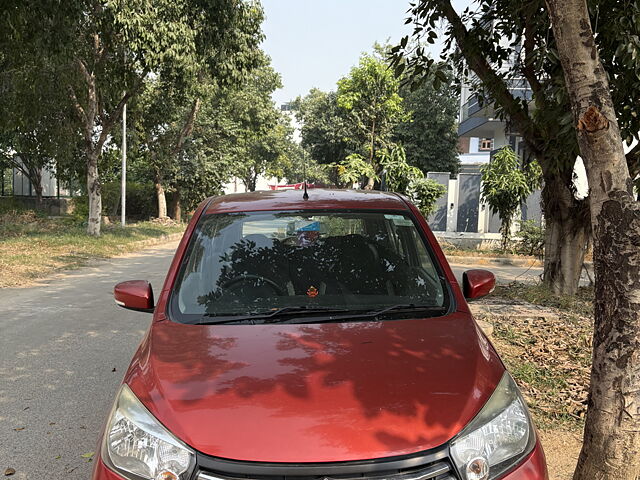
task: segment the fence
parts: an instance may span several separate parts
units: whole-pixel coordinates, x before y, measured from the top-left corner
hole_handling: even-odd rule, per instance
[[[437,210],[429,218],[429,223],[433,232],[477,233],[475,234],[499,233],[501,223],[497,214],[491,212],[488,206],[480,200],[481,182],[481,173],[461,173],[452,179],[449,172],[429,172],[426,176],[447,188],[445,194],[439,198],[436,204]],[[521,220],[534,220],[540,224],[542,217],[540,202],[540,191],[536,190],[523,204],[521,208]]]

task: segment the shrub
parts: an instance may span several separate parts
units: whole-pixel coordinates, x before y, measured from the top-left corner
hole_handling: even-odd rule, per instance
[[[520,238],[516,245],[517,253],[542,257],[544,253],[545,233],[545,228],[533,220],[520,221],[520,226],[518,234]]]
[[[127,217],[131,216],[137,219],[146,219],[157,216],[157,208],[154,184],[150,183],[127,182],[127,188],[126,209]],[[102,184],[102,205],[103,215],[115,216],[120,214],[120,192],[121,186],[119,182],[110,182]]]
[[[446,193],[446,188],[442,185],[432,179],[423,178],[413,182],[410,189],[410,196],[412,200],[416,205],[424,216],[426,218],[436,211],[436,201]]]

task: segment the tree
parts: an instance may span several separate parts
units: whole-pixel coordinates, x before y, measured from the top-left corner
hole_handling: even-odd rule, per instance
[[[160,0],[156,1],[140,0],[124,2],[117,0],[76,0],[56,9],[42,1],[17,6],[12,15],[21,21],[11,23],[12,30],[18,32],[10,38],[13,48],[23,51],[25,38],[38,47],[31,52],[36,59],[46,58],[47,62],[56,67],[55,81],[68,96],[74,109],[83,138],[89,201],[88,234],[99,235],[101,208],[99,164],[103,149],[120,117],[124,104],[137,95],[150,73],[172,75],[181,79],[198,76],[203,70],[216,72],[216,78],[233,78],[255,59],[245,53],[246,48],[254,49],[261,39],[259,28],[261,17],[257,5],[239,0]],[[29,56],[22,55],[21,60],[28,62]]]
[[[539,188],[541,173],[540,168],[535,161],[523,167],[516,153],[509,147],[503,147],[489,162],[481,167],[482,183],[481,196],[493,212],[498,214],[501,221],[502,249],[506,250],[509,244],[512,224],[514,218],[522,204],[535,188]]]
[[[19,170],[29,180],[33,187],[37,204],[41,204],[43,191],[42,180],[43,169],[55,168],[57,159],[68,157],[76,142],[74,138],[77,133],[69,119],[70,110],[67,105],[66,98],[55,83],[49,80],[55,73],[54,67],[33,53],[33,46],[20,49],[11,49],[12,42],[19,40],[11,35],[16,32],[1,22],[9,18],[8,13],[0,18],[0,158],[3,164]],[[21,17],[11,19],[19,25]],[[34,89],[34,84],[40,85]],[[29,58],[30,63],[24,61]]]
[[[449,0],[420,0],[411,9],[411,19],[415,26],[412,43],[406,36],[393,50],[393,63],[397,74],[403,74],[417,84],[428,79],[441,84],[447,81],[449,68],[453,65],[455,82],[471,81],[475,92],[484,104],[493,103],[497,115],[507,119],[510,126],[522,136],[526,145],[525,164],[536,158],[543,171],[544,185],[542,195],[546,226],[544,280],[557,293],[574,294],[577,289],[590,230],[588,201],[577,200],[573,194],[573,168],[578,151],[576,136],[571,127],[567,96],[563,86],[561,66],[555,53],[555,41],[541,0],[526,2],[513,2],[509,0],[480,0],[475,11],[466,9],[462,16],[457,13]],[[433,43],[443,30],[445,39],[444,62],[439,63],[428,57],[420,39]],[[532,106],[528,97],[515,94],[528,84],[533,92]],[[444,30],[440,29],[441,20],[445,25]]]
[[[432,81],[425,81],[413,92],[408,85],[402,86],[400,90],[405,111],[410,112],[410,119],[399,123],[395,128],[393,136],[395,142],[403,145],[409,163],[418,167],[424,172],[444,172],[457,173],[460,165],[458,147],[457,120],[459,109],[459,99],[455,89],[434,89]]]
[[[586,0],[546,0],[547,6],[557,44],[559,58],[562,65],[577,137],[589,180],[591,203],[591,222],[594,240],[595,298],[595,316],[592,372],[583,446],[574,476],[575,480],[599,479],[634,480],[640,477],[640,351],[640,204],[633,197],[633,184],[625,156],[608,78],[614,78],[603,67],[592,32]]]
[[[268,65],[264,65],[251,73],[244,84],[230,91],[227,100],[226,114],[234,124],[232,135],[235,140],[234,156],[235,160],[235,173],[243,182],[249,191],[255,191],[258,177],[267,173],[278,175],[283,173],[274,165],[287,150],[286,140],[291,134],[289,123],[275,107],[271,95],[277,88],[281,88],[281,80],[279,74]]]
[[[360,59],[358,66],[352,68],[349,75],[338,81],[337,104],[349,114],[350,132],[355,143],[360,145],[360,153],[366,156],[368,162],[377,174],[380,169],[378,163],[377,152],[390,142],[393,130],[397,123],[407,118],[399,92],[399,81],[393,72],[383,60],[374,56],[365,54]],[[368,177],[365,188],[372,189],[375,183],[375,176]]]
[[[342,161],[350,154],[355,152],[358,146],[350,143],[347,128],[347,112],[337,106],[337,92],[326,93],[314,88],[304,97],[298,97],[293,103],[296,117],[301,124],[301,146],[309,151],[311,158],[320,164],[329,164]]]

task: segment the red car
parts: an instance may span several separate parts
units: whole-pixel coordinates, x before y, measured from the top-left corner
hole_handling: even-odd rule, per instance
[[[495,276],[484,270],[467,270],[460,288],[422,214],[402,196],[385,192],[313,189],[307,200],[296,190],[229,195],[208,199],[199,206],[180,244],[155,306],[151,286],[145,281],[124,282],[115,287],[115,301],[124,308],[153,312],[154,318],[129,367],[105,427],[93,475],[93,480],[140,479],[169,480],[334,480],[347,479],[412,480],[548,480],[544,455],[522,395],[489,341],[476,324],[465,301],[492,292]]]

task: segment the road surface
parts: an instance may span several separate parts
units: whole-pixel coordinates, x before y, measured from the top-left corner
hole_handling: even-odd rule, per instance
[[[81,456],[97,450],[96,443],[101,428],[123,374],[151,318],[148,314],[132,312],[116,307],[112,298],[113,284],[130,279],[148,279],[158,291],[161,286],[177,243],[171,243],[57,276],[32,287],[0,290],[0,476],[8,467],[17,470],[12,479],[40,480],[45,479],[89,480],[93,462]],[[508,266],[492,267],[500,282],[509,282],[521,274],[520,280],[533,279],[542,270]],[[455,264],[454,269],[459,279],[462,271],[472,267]]]

